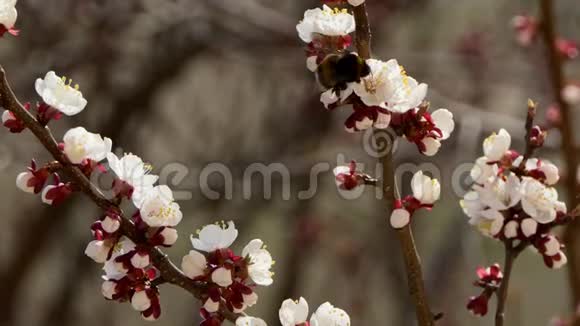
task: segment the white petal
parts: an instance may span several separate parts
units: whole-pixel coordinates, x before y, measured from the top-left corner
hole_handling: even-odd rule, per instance
[[[390,223],[393,228],[398,229],[402,228],[408,225],[410,221],[410,214],[407,210],[403,209],[394,209],[392,213],[390,219]]]

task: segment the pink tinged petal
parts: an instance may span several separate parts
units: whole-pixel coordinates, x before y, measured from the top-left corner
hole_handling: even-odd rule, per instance
[[[337,326],[350,326],[350,318],[348,314],[343,310],[335,307],[328,302],[326,302],[320,306],[312,316],[310,322],[311,326],[330,326],[328,325]]]
[[[527,218],[522,221],[521,225],[522,233],[528,238],[535,234],[536,234],[537,230],[538,224],[535,220],[531,218]]]
[[[312,72],[316,72],[318,65],[317,60],[318,60],[317,56],[311,56],[307,58],[306,62],[306,66],[308,70]]]
[[[264,320],[257,318],[248,316],[244,316],[236,319],[236,321],[235,325],[238,326],[267,326],[266,322]]]
[[[116,232],[119,228],[120,226],[120,222],[118,219],[109,217],[110,216],[106,216],[101,223],[101,225],[104,231],[108,233],[112,233]]]
[[[233,283],[231,270],[228,269],[223,267],[220,267],[212,272],[211,276],[212,282],[213,282],[221,287],[227,287],[231,285]]]
[[[133,267],[137,268],[142,269],[150,265],[150,259],[148,254],[144,253],[143,255],[138,252],[133,255],[133,256],[130,261]]]
[[[244,303],[247,307],[250,307],[254,305],[258,302],[258,295],[254,292],[250,293],[252,294],[242,294],[243,299]]]
[[[504,224],[504,220],[503,215],[502,217],[494,220],[492,222],[489,230],[491,235],[494,236],[498,235],[499,233],[502,229]]]
[[[309,312],[308,304],[302,296],[297,302],[291,299],[288,299],[283,302],[279,311],[279,318],[282,326],[294,326],[305,323],[308,317],[308,310]]]
[[[148,296],[146,292],[147,291],[138,291],[133,294],[133,295],[131,299],[131,304],[134,309],[138,311],[144,311],[150,308],[151,306],[151,301]]]
[[[191,250],[188,255],[187,255],[182,258],[182,262],[181,267],[184,274],[189,278],[194,279],[205,274],[205,270],[207,267],[207,261],[205,256],[197,251]]]
[[[16,179],[16,185],[18,188],[24,192],[29,193],[34,193],[35,187],[33,186],[29,186],[29,181],[35,176],[30,172],[23,172],[18,175]]]
[[[391,115],[387,113],[379,112],[378,111],[377,119],[374,123],[374,127],[380,129],[385,129],[389,127],[391,119]]]
[[[106,281],[102,283],[101,290],[102,295],[107,299],[112,300],[114,295],[116,294],[116,288],[117,284],[114,282],[110,281]]]
[[[177,241],[178,237],[178,233],[176,229],[169,227],[165,227],[160,234],[163,238],[163,245],[167,246],[171,246],[172,245]]]
[[[408,225],[410,221],[410,214],[407,210],[403,209],[394,209],[392,213],[390,219],[390,223],[392,227],[396,229],[400,229]]]
[[[514,221],[510,221],[505,225],[504,232],[505,237],[509,239],[517,237],[519,225],[518,222]]]
[[[552,268],[555,269],[559,269],[562,267],[567,264],[567,256],[561,251],[559,251],[552,259],[553,265],[552,263]]]
[[[423,143],[424,149],[422,153],[427,156],[432,156],[436,155],[439,150],[441,146],[441,145],[440,141],[435,139],[431,137],[426,137],[420,141]]]
[[[453,118],[453,114],[449,110],[445,109],[438,109],[431,114],[431,116],[436,126],[436,127],[440,129],[443,135],[441,139],[445,140],[445,139],[449,138],[450,134],[454,131],[455,125]]]
[[[356,7],[364,3],[366,1],[364,0],[348,0],[348,2],[351,6]]]
[[[203,306],[206,311],[210,313],[214,313],[218,311],[219,310],[220,302],[221,301],[214,301],[210,298],[208,298],[204,304],[204,306]]]
[[[106,263],[108,255],[111,248],[106,242],[99,240],[92,240],[87,246],[85,250],[85,254],[96,262],[99,263]]]
[[[544,254],[548,256],[553,256],[557,254],[560,250],[561,245],[557,238],[553,236],[549,236],[548,241],[544,244],[545,250]]]

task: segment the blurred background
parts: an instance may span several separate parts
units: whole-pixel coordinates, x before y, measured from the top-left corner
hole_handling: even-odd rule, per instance
[[[311,168],[319,162],[335,166],[339,156],[367,163],[367,171],[373,174],[375,159],[366,152],[364,134],[346,134],[342,125],[350,110],[325,111],[318,99],[320,92],[311,73],[306,70],[303,46],[294,29],[306,9],[319,6],[319,1],[225,0],[58,0],[18,0],[20,37],[4,37],[0,42],[0,61],[21,101],[37,101],[33,81],[51,69],[78,82],[90,105],[82,114],[52,124],[57,140],[68,128],[80,125],[113,139],[117,152],[134,152],[153,164],[156,174],[170,163],[187,167],[188,172],[180,183],[170,174],[171,187],[189,194],[180,202],[185,218],[178,228],[181,239],[166,252],[177,264],[191,248],[187,235],[213,221],[234,219],[241,234],[234,247],[239,250],[253,237],[263,238],[276,260],[274,285],[257,290],[261,301],[247,313],[264,318],[269,324],[278,325],[278,307],[284,298],[305,296],[313,309],[327,300],[350,313],[353,325],[414,325],[414,311],[407,290],[398,241],[388,226],[385,208],[370,188],[358,200],[346,200],[337,193],[331,170],[318,175],[318,187],[314,198],[299,201],[297,193],[308,188]],[[518,13],[535,13],[534,1],[367,0],[374,35],[372,52],[381,59],[397,58],[411,76],[430,85],[428,99],[434,108],[447,107],[456,115],[456,131],[435,158],[420,156],[414,146],[400,142],[396,155],[396,164],[430,162],[440,170],[444,194],[433,213],[416,215],[414,227],[433,310],[446,313],[439,326],[492,325],[492,317],[476,319],[464,308],[468,297],[480,293],[472,285],[476,267],[503,261],[501,244],[483,237],[469,226],[457,203],[467,182],[465,165],[481,155],[481,140],[493,131],[503,127],[513,135],[515,148],[522,149],[527,98],[539,101],[540,123],[550,101],[550,89],[541,48],[520,49],[514,40],[509,20]],[[100,212],[85,198],[76,196],[57,209],[44,206],[38,197],[20,193],[14,185],[15,176],[27,167],[32,156],[42,163],[49,156],[28,132],[16,136],[2,130],[0,144],[0,203],[3,226],[0,230],[0,325],[143,325],[147,323],[128,305],[105,301],[100,294],[101,267],[82,254],[90,238],[89,226]],[[514,326],[547,325],[551,319],[570,310],[566,270],[552,271],[545,267],[540,257],[528,251],[518,260],[513,278],[506,325]],[[282,198],[282,178],[274,177],[271,199],[264,199],[261,179],[254,180],[251,200],[242,198],[243,174],[248,166],[254,163],[282,163],[291,173],[291,198]],[[188,293],[171,286],[162,286],[162,325],[197,325],[199,305]],[[233,198],[225,199],[223,179],[211,177],[211,187],[222,194],[221,199],[207,199],[199,184],[199,174],[208,163],[221,162],[233,172]],[[575,0],[557,1],[561,35],[580,37],[580,13]],[[541,155],[559,163],[559,134],[554,131]],[[569,76],[580,76],[580,64],[567,65]],[[403,177],[402,190],[408,192],[409,174]]]

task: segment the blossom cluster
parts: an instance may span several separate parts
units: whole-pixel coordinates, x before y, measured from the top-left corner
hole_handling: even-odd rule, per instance
[[[477,159],[471,173],[471,177],[474,181],[472,188],[461,201],[461,205],[470,222],[483,234],[504,242],[516,243],[522,246],[531,245],[543,256],[545,264],[551,268],[559,268],[565,264],[567,260],[562,250],[563,246],[555,235],[550,233],[553,227],[565,223],[567,219],[566,203],[558,200],[558,192],[553,186],[559,181],[559,171],[555,165],[546,160],[534,158],[526,158],[511,148],[511,135],[503,129],[485,139],[483,146],[484,156]],[[541,147],[545,134],[538,126],[531,129],[529,141],[530,146]]]
[[[318,8],[306,11],[303,19],[297,26],[298,35],[307,45],[307,66],[310,71],[314,72],[321,86],[325,89],[321,96],[321,101],[328,110],[346,106],[352,107],[353,113],[346,119],[345,126],[347,131],[354,132],[372,128],[385,129],[391,126],[399,135],[416,144],[422,153],[429,156],[435,155],[439,149],[441,140],[447,139],[454,128],[453,114],[445,109],[438,110],[429,115],[428,108],[424,103],[428,88],[427,84],[418,82],[406,73],[405,69],[394,59],[383,61],[376,59],[363,59],[349,49],[352,44],[351,34],[356,30],[355,17],[346,9],[334,8],[324,5],[322,9]],[[358,5],[349,1],[353,7]]]
[[[283,302],[279,310],[279,319],[282,326],[302,326],[306,325],[317,326],[350,326],[350,317],[344,310],[334,307],[331,303],[327,302],[319,306],[308,322],[309,307],[307,301],[302,297],[298,300],[287,299]],[[266,326],[266,323],[261,319],[254,317],[247,316],[236,319],[236,326]]]
[[[261,240],[257,239],[252,240],[242,249],[242,255],[236,255],[230,247],[238,237],[238,231],[235,226],[230,220],[227,224],[223,222],[205,226],[198,233],[197,237],[192,236],[191,241],[193,248],[182,260],[181,265],[184,275],[196,281],[206,284],[200,298],[203,303],[200,313],[204,320],[200,325],[220,325],[225,317],[221,312],[225,310],[235,313],[241,313],[258,302],[258,295],[254,292],[255,286],[270,286],[273,282],[271,268],[275,262]]]

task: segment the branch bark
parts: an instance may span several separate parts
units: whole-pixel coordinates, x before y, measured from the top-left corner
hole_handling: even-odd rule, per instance
[[[113,210],[118,212],[122,216],[121,233],[137,243],[143,243],[137,234],[133,222],[126,217],[120,207],[109,200],[103,195],[97,187],[92,184],[80,170],[79,168],[72,164],[63,152],[59,149],[58,145],[48,127],[43,127],[22,105],[18,100],[9,85],[4,69],[0,65],[0,102],[1,106],[10,111],[30,130],[53,157],[56,160],[62,164],[63,172],[74,182],[81,192],[91,199],[98,207],[104,210]],[[205,285],[202,283],[194,281],[185,276],[166,255],[158,247],[149,247],[148,250],[153,264],[160,272],[162,278],[168,282],[182,288],[190,293],[199,300]],[[226,317],[229,320],[234,321],[239,315],[227,312]]]
[[[415,304],[417,320],[420,326],[431,326],[435,324],[434,317],[429,306],[423,279],[422,268],[420,258],[416,247],[414,237],[410,225],[408,225],[397,232],[402,249],[408,281],[409,292]],[[366,6],[366,2],[358,6],[352,8],[356,24],[356,32],[355,39],[358,55],[365,60],[371,58],[371,38],[372,36]],[[392,151],[389,150],[380,160],[383,170],[382,181],[382,186],[384,194],[384,199],[389,212],[391,210],[394,199],[394,166],[393,162]],[[384,133],[384,130],[375,130],[375,140],[378,140],[378,133]],[[394,139],[391,139],[390,145],[394,143]]]
[[[505,243],[505,251],[504,274],[503,279],[501,285],[497,294],[497,308],[495,318],[495,326],[503,326],[505,317],[505,309],[507,301],[510,281],[514,263],[519,253],[518,249],[512,248],[511,242]]]
[[[569,207],[574,207],[580,203],[576,196],[577,190],[576,170],[578,165],[578,157],[575,150],[573,127],[574,119],[572,111],[567,103],[562,96],[562,90],[565,85],[565,79],[562,59],[555,46],[556,36],[556,25],[557,19],[554,13],[553,0],[541,0],[541,31],[546,53],[546,59],[548,63],[550,78],[555,99],[560,109],[562,118],[559,127],[561,134],[563,155],[564,157],[566,173],[565,187],[568,195],[568,203]],[[568,249],[569,261],[568,276],[572,291],[573,310],[580,301],[580,220],[576,219],[567,227],[564,233],[564,241]],[[576,325],[580,325],[579,321]]]

